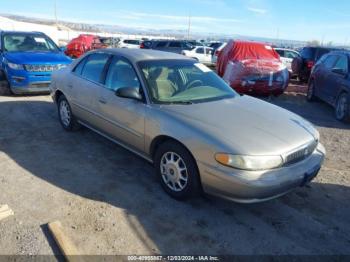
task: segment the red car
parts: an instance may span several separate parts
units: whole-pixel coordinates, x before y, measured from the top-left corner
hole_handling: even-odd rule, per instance
[[[81,34],[76,38],[72,39],[68,44],[66,49],[65,52],[66,55],[71,57],[72,58],[78,58],[85,53],[91,50],[103,48],[106,48],[107,46],[101,42],[100,38],[98,36],[94,35],[85,34]]]
[[[266,96],[273,95],[277,96],[282,94],[287,87],[289,82],[289,76],[288,69],[283,65],[277,52],[270,46],[262,43],[243,41],[230,41],[220,54],[218,58],[217,67],[218,74],[234,89],[239,93],[260,96]]]

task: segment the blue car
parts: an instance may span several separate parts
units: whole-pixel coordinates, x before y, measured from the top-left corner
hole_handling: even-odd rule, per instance
[[[53,71],[61,69],[71,63],[71,59],[64,54],[54,42],[53,40],[43,33],[35,32],[0,31],[0,80],[7,81],[8,85],[0,90],[0,95],[4,95],[12,93],[17,94],[21,94],[44,93],[49,92],[49,87],[51,80],[51,75]]]

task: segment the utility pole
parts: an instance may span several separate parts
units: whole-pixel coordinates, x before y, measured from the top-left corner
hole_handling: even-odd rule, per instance
[[[58,25],[57,10],[57,0],[54,0],[54,13],[56,26],[58,29]]]
[[[191,26],[191,13],[189,13],[188,26],[188,32],[187,39],[190,40],[190,36]]]

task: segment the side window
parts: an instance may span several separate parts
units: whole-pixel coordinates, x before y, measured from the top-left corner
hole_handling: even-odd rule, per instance
[[[338,57],[334,55],[330,55],[326,57],[323,61],[324,61],[323,64],[326,69],[332,69]]]
[[[298,55],[298,54],[294,52],[290,51],[285,51],[285,57],[288,58],[292,59],[299,56]]]
[[[336,63],[333,68],[338,68],[344,70],[344,72],[348,72],[348,60],[346,56],[341,56]]]
[[[182,47],[181,42],[170,42],[169,45],[170,48],[181,48]]]
[[[77,75],[81,75],[82,73],[82,71],[86,62],[89,58],[89,56],[86,57],[79,62],[78,65],[77,64],[73,70],[73,72],[77,74]]]
[[[196,53],[200,54],[204,54],[204,48],[197,48]]]
[[[109,69],[107,73],[105,84],[106,88],[115,91],[120,88],[123,87],[140,87],[140,83],[134,69],[130,63],[124,59],[122,58],[114,57],[109,67]]]
[[[158,42],[156,46],[157,48],[164,47],[167,45],[167,42],[163,41],[159,42]]]
[[[88,61],[86,62],[81,75],[86,78],[92,81],[99,83],[101,83],[101,76],[106,63],[108,61],[109,55],[107,54],[97,54],[99,53],[90,55]]]
[[[285,57],[284,50],[275,50],[280,56],[281,57]]]

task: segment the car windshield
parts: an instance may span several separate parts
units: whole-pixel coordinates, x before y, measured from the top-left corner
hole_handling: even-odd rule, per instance
[[[43,35],[33,34],[21,34],[15,33],[17,34],[5,34],[3,38],[3,43],[4,51],[11,52],[35,51],[59,51],[59,50],[57,46],[52,40],[47,37]]]
[[[235,97],[237,94],[220,78],[211,70],[202,64],[187,60],[158,60],[156,61],[147,61],[139,62],[139,65],[146,80],[148,89],[151,99],[154,103],[169,103],[174,104],[179,103],[183,104],[188,103],[188,104],[218,100]]]

